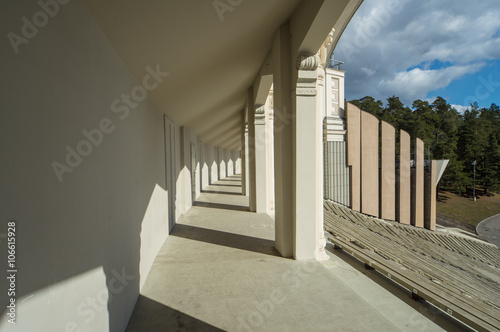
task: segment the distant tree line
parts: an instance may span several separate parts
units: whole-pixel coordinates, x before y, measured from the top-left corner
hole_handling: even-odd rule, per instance
[[[359,99],[349,101],[361,109],[374,115],[380,120],[386,121],[395,127],[398,137],[400,129],[407,131],[412,136],[412,149],[414,144],[414,138],[418,137],[424,141],[426,158],[435,159],[449,159],[450,161],[440,183],[441,188],[453,191],[461,196],[472,191],[473,180],[473,161],[476,161],[476,186],[480,185],[485,194],[500,188],[500,149],[499,145],[500,137],[500,107],[493,103],[489,108],[480,108],[477,103],[472,104],[462,115],[444,100],[438,96],[431,105],[428,101],[415,100],[411,108],[406,106],[395,96],[388,98],[386,105],[370,96]],[[397,142],[395,151],[399,151],[399,147]]]

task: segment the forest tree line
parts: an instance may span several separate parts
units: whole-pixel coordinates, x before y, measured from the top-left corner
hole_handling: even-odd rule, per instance
[[[473,161],[476,161],[476,175],[475,182],[485,194],[500,189],[500,107],[493,103],[489,108],[480,108],[477,103],[471,104],[462,115],[442,98],[438,96],[431,104],[427,101],[415,100],[411,108],[406,106],[395,96],[388,98],[386,105],[370,96],[359,99],[348,101],[361,109],[374,115],[380,120],[386,121],[395,127],[398,137],[400,129],[407,131],[412,136],[412,150],[416,136],[425,142],[425,159],[450,159],[449,164],[439,184],[440,188],[452,191],[460,195],[472,192],[473,178]],[[397,142],[396,147],[397,154],[399,146]]]

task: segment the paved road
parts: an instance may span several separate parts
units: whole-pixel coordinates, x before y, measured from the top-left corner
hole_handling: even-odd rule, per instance
[[[479,235],[483,238],[499,247],[500,247],[500,214],[497,214],[486,219],[482,221],[477,225],[476,230]]]

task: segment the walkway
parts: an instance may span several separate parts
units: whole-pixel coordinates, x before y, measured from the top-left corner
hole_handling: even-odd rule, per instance
[[[296,261],[280,257],[274,248],[273,220],[267,215],[248,212],[248,198],[237,194],[241,189],[238,177],[233,176],[208,187],[200,196],[196,205],[181,219],[165,242],[153,265],[126,331],[379,331],[428,331],[457,330],[461,328],[425,304],[411,300],[408,293],[383,278],[374,271],[365,270],[362,265],[341,251],[328,252],[332,259],[321,263],[314,260]]]
[[[476,231],[481,237],[500,248],[500,214],[497,214],[486,219],[480,222],[476,227]]]

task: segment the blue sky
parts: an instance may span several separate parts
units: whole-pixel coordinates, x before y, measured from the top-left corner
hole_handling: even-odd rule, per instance
[[[370,95],[385,102],[387,97],[397,95],[408,107],[417,99],[433,101],[436,96],[441,96],[461,112],[473,101],[477,101],[481,107],[488,107],[492,103],[500,104],[500,0],[479,0],[475,2],[463,0],[365,0],[349,24],[336,47],[334,55],[335,59],[345,62],[346,78],[345,99],[355,99]]]

